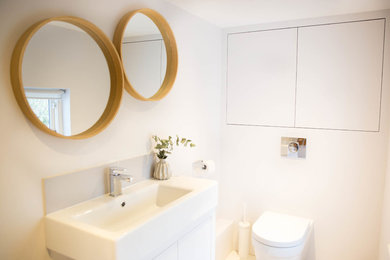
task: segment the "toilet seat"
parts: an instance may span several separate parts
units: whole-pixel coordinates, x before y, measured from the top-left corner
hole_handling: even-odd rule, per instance
[[[263,244],[271,247],[284,248],[294,247],[298,246],[304,242],[308,233],[309,233],[312,222],[311,220],[306,219],[288,215],[280,214],[272,212],[265,212],[260,217],[254,224],[252,228],[252,235],[253,239]]]

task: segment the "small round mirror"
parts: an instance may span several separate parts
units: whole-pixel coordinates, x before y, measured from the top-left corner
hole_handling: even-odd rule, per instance
[[[119,106],[123,81],[120,69],[119,57],[115,55],[115,48],[109,42],[102,32],[89,23],[78,18],[70,17],[66,19],[62,17],[45,20],[33,26],[23,35],[14,51],[13,67],[14,75],[20,75],[13,79],[14,92],[22,109],[33,122],[40,128],[53,135],[69,138],[82,138],[91,136],[102,130],[114,116]],[[106,50],[103,51],[102,44]]]
[[[177,70],[177,52],[175,40],[172,32],[168,24],[162,16],[156,12],[150,9],[141,9],[129,13],[124,16],[117,27],[114,38],[114,43],[121,57],[125,76],[125,89],[134,97],[141,100],[150,101],[154,101],[162,99],[171,89],[175,79]]]

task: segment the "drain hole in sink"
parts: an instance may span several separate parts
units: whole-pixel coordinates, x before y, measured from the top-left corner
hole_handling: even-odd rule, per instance
[[[123,207],[127,204],[124,202],[122,202],[121,205]]]

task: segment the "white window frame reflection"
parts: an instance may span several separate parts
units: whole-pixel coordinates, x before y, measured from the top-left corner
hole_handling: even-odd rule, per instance
[[[49,122],[46,126],[60,134],[68,136],[71,135],[70,109],[70,90],[68,89],[39,88],[25,87],[25,94],[27,99],[43,99],[48,101],[48,112]]]

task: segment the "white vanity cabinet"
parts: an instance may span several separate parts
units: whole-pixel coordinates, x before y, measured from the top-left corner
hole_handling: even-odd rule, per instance
[[[297,33],[297,28],[289,29],[274,30],[244,33],[228,34],[227,81],[227,124],[233,124],[265,125],[280,126],[294,126],[296,63]]]
[[[155,256],[154,260],[177,260],[178,258],[178,252],[177,243],[172,244],[169,248],[165,250],[156,257]]]
[[[215,225],[215,220],[214,213],[209,215],[209,216],[194,227],[193,227],[186,233],[180,237],[178,241],[171,245],[156,256],[154,260],[215,260],[215,231],[214,233]]]
[[[313,26],[299,28],[296,106],[296,126],[300,127],[371,131],[379,131],[381,95],[384,34],[385,20],[376,20]]]
[[[227,124],[271,126],[368,131],[379,131],[381,102],[385,23],[385,19],[380,19],[312,25],[282,29],[273,29],[260,31],[228,33],[227,44],[227,85],[226,90]]]
[[[178,241],[178,260],[197,260],[201,259],[208,260],[214,260],[214,244],[215,246],[214,239],[214,218],[209,218],[189,233],[183,237]]]

